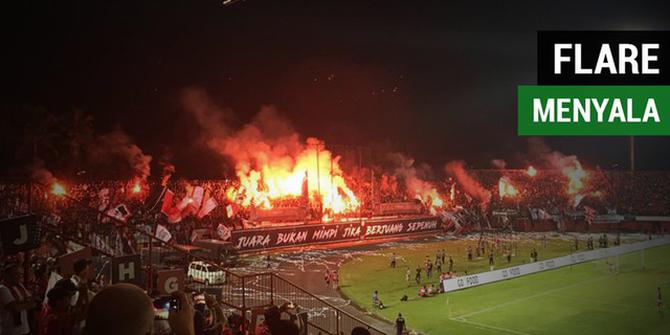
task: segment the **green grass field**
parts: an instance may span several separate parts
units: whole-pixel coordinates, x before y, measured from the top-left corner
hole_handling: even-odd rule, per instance
[[[385,319],[394,320],[399,312],[403,314],[410,329],[429,335],[454,334],[670,334],[670,265],[670,245],[646,250],[644,256],[645,269],[641,268],[640,252],[621,256],[617,273],[610,272],[604,259],[459,291],[422,298],[417,296],[418,287],[414,282],[410,288],[405,280],[405,271],[410,265],[413,282],[416,265],[422,264],[427,254],[434,260],[436,249],[445,248],[454,258],[456,271],[461,274],[467,268],[469,273],[488,271],[488,259],[481,259],[470,262],[465,257],[466,244],[476,245],[476,241],[445,241],[400,248],[385,248],[382,254],[362,256],[343,264],[340,270],[342,292],[356,304]],[[570,253],[573,241],[551,239],[545,249],[538,243],[530,241],[520,243],[512,264],[528,263],[530,248],[537,247],[542,260]],[[656,286],[661,286],[666,304],[665,312],[657,313],[655,301]],[[382,310],[371,307],[371,295],[377,289],[386,308]],[[401,256],[396,269],[389,268],[389,256],[393,252]],[[508,266],[501,256],[496,257],[497,268]],[[438,283],[437,275],[433,275],[432,281],[422,277],[422,283]],[[409,302],[400,302],[400,296],[408,294]]]

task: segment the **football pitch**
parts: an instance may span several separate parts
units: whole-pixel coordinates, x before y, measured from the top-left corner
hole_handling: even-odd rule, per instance
[[[670,334],[670,310],[667,306],[670,301],[670,246],[659,247],[614,258],[600,260],[557,269],[463,290],[421,298],[417,294],[419,287],[414,281],[414,270],[427,256],[434,260],[436,250],[443,248],[454,258],[456,272],[462,275],[466,267],[470,274],[488,270],[488,257],[468,261],[465,255],[466,245],[476,245],[476,241],[461,240],[414,245],[409,248],[388,248],[375,255],[367,255],[347,261],[340,267],[341,287],[344,294],[360,307],[392,322],[402,312],[409,329],[430,335],[451,334]],[[510,265],[500,254],[495,261],[499,268],[528,262],[530,250],[536,247],[542,260],[570,253],[574,243],[568,239],[551,239],[544,245],[540,242],[527,240],[520,243]],[[656,306],[656,289],[659,285],[662,289],[665,305],[664,312],[658,313]],[[372,307],[372,293],[376,289],[385,306],[382,310]],[[389,256],[394,251],[399,257],[397,268],[393,269],[389,267]],[[438,284],[437,274],[428,280],[423,272],[421,284]],[[406,281],[405,272],[409,266],[411,273],[411,285]],[[409,298],[407,302],[401,302],[400,298],[406,294]]]

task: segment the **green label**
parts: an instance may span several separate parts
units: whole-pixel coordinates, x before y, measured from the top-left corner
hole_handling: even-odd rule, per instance
[[[670,135],[670,86],[542,86],[520,85],[518,89],[518,135]]]

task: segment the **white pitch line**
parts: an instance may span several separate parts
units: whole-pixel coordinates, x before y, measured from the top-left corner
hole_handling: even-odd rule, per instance
[[[449,318],[450,320],[467,324],[474,326],[477,328],[491,329],[494,330],[501,331],[513,334],[522,335],[530,335],[530,334],[515,330],[501,327],[494,326],[482,323],[467,320],[461,317],[455,317],[453,318]]]
[[[601,280],[606,279],[611,277],[607,275],[602,275],[604,276],[592,279],[579,282],[573,284],[542,292],[529,296],[509,301],[505,303],[496,305],[486,308],[469,313],[458,316],[459,318],[463,318],[479,314],[520,302],[529,300],[538,297],[547,295],[584,284]],[[669,260],[663,260],[657,262],[649,263],[649,265],[653,264],[654,265],[663,264]]]
[[[609,278],[609,276],[604,276],[582,281],[573,284],[542,292],[521,298],[513,300],[486,308],[469,313],[458,316],[462,318],[468,317],[490,311],[503,307],[532,299],[538,297],[548,295],[552,293],[557,292],[574,287],[582,285],[588,283],[598,281]]]

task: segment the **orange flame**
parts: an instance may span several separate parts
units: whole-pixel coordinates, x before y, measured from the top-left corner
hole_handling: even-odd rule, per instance
[[[442,197],[433,184],[415,177],[407,179],[407,183],[408,193],[416,199],[422,202],[429,210],[432,214],[436,213],[438,209],[444,207],[446,204]]]
[[[308,146],[301,151],[296,157],[287,156],[283,159],[270,164],[266,162],[254,168],[247,166],[238,166],[237,173],[240,184],[238,188],[229,188],[226,192],[228,198],[244,207],[254,206],[268,209],[273,207],[274,200],[305,197],[306,201],[313,200],[315,204],[321,202],[324,213],[336,214],[354,212],[359,206],[359,201],[344,179],[339,163],[339,157],[333,157],[332,153],[324,148],[323,143],[315,139],[308,139]],[[326,222],[333,219],[324,215]]]
[[[437,192],[434,188],[433,188],[421,193],[417,193],[415,197],[428,207],[431,213],[431,214],[435,214],[439,208],[442,208],[445,204],[445,203]]]

